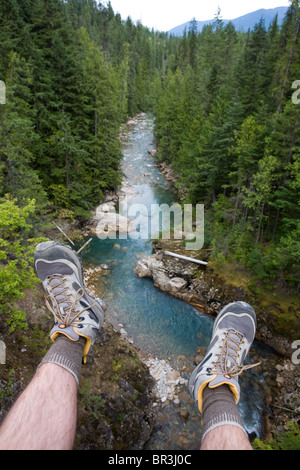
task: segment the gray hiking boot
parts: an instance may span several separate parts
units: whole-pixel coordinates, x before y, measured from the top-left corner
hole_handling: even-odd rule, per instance
[[[74,251],[69,247],[54,241],[38,243],[35,251],[34,260],[36,272],[42,283],[44,289],[48,295],[46,302],[47,306],[54,316],[55,324],[50,333],[50,337],[53,342],[59,334],[63,334],[73,341],[78,341],[80,337],[84,337],[86,341],[83,352],[83,362],[86,362],[87,355],[95,341],[97,334],[103,323],[105,306],[104,302],[98,298],[96,299],[87,293],[84,285],[83,270],[80,259]]]
[[[255,336],[256,328],[256,316],[254,310],[249,304],[240,301],[229,304],[222,309],[215,320],[213,330],[212,337],[205,358],[195,369],[191,375],[189,382],[189,391],[197,405],[200,412],[202,414],[203,393],[204,387],[215,388],[225,383],[229,386],[234,396],[236,404],[240,397],[240,388],[238,382],[238,376],[245,370],[256,366],[260,364],[248,365],[242,365],[249,351]]]

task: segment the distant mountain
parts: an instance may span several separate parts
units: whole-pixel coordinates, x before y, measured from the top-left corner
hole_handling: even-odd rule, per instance
[[[257,22],[258,24],[262,17],[265,21],[265,25],[267,29],[277,14],[278,16],[278,24],[281,25],[288,9],[288,7],[279,7],[271,9],[260,9],[251,13],[242,16],[235,19],[229,20],[223,20],[224,25],[229,24],[227,23],[232,22],[235,27],[237,31],[242,30],[243,31],[252,30]],[[185,29],[188,33],[189,30],[190,22],[187,22],[183,24],[173,28],[169,32],[168,30],[169,35],[178,36],[183,36]],[[214,19],[210,20],[202,21],[197,21],[197,29],[199,33],[203,30],[203,26],[208,25],[214,23]]]

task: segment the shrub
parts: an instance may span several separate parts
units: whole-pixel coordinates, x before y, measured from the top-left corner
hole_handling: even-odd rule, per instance
[[[37,243],[46,239],[42,238],[30,238],[30,231],[32,227],[27,220],[30,214],[34,213],[35,209],[35,200],[29,200],[21,208],[14,199],[7,198],[0,200],[0,306],[0,310],[5,317],[11,333],[16,329],[27,329],[25,313],[15,308],[14,305],[18,300],[24,297],[24,290],[33,287],[38,280],[36,276],[32,265],[33,259],[33,254]]]

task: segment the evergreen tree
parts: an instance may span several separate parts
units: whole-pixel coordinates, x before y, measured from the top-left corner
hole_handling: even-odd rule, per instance
[[[34,129],[34,121],[35,113],[30,104],[32,100],[30,87],[32,80],[31,72],[24,59],[20,58],[16,53],[12,52],[9,61],[6,82],[6,104],[0,107],[0,173],[1,183],[0,188],[2,197],[6,192],[19,199],[19,203],[26,198],[37,198],[37,210],[38,212],[46,205],[47,199],[40,180],[33,164],[34,160],[33,149],[39,138]]]
[[[299,0],[292,0],[291,5],[288,11],[281,31],[280,40],[280,48],[281,52],[278,58],[277,65],[276,79],[277,85],[276,90],[277,108],[277,112],[280,113],[289,94],[289,89],[290,77],[295,76],[294,70],[295,72],[294,65],[296,52],[299,47],[300,33],[300,13]]]
[[[134,24],[130,18],[124,20],[114,12],[110,2],[102,3],[91,0],[2,0],[0,4],[0,80],[6,81],[7,103],[0,106],[0,196],[8,193],[24,206],[27,198],[36,197],[35,218],[47,213],[74,215],[78,218],[89,216],[91,208],[99,203],[105,191],[116,188],[121,181],[119,127],[126,118],[142,111],[154,112],[158,159],[171,165],[178,177],[178,188],[186,202],[206,204],[213,255],[231,256],[243,263],[261,279],[278,276],[283,282],[295,287],[299,260],[299,168],[300,106],[292,103],[292,83],[299,78],[300,62],[300,9],[298,0],[292,0],[281,28],[276,17],[267,30],[262,20],[249,32],[236,31],[232,23],[224,25],[219,9],[214,22],[198,33],[195,19],[182,37],[170,37],[165,33],[151,31],[140,23]]]

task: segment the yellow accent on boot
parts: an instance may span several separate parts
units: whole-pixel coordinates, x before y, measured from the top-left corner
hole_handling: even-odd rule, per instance
[[[211,379],[207,381],[202,383],[198,390],[197,394],[198,406],[199,411],[202,415],[203,397],[203,391],[206,386],[213,380],[217,377],[216,376],[215,374]]]
[[[230,389],[234,396],[235,402],[237,404],[239,400],[239,394],[238,390],[234,384],[230,382],[225,380],[221,382],[214,386],[210,386],[209,384],[217,377],[217,375],[213,375],[211,379],[205,382],[203,382],[199,388],[197,393],[198,405],[199,412],[202,414],[203,402],[203,391],[206,386],[209,386],[209,388],[213,389],[225,384],[228,385]]]
[[[83,351],[83,363],[85,364],[87,361],[87,356],[89,352],[91,345],[91,339],[88,337],[81,335],[79,335],[80,337],[85,339],[85,343]],[[69,339],[74,342],[78,341],[78,338],[77,340],[71,337],[63,330],[61,331],[55,331],[50,338],[53,342],[54,342],[57,337],[61,334],[65,336]],[[77,332],[76,332],[77,334],[79,333]]]
[[[72,341],[75,341],[73,342],[79,341],[69,336],[66,332],[62,330],[63,331],[55,331],[50,338],[52,341],[53,343],[57,337],[61,334],[62,334]]]
[[[91,345],[91,338],[81,335],[80,336],[86,340],[85,343],[83,351],[83,363],[85,364],[87,361],[87,356],[89,352]]]

